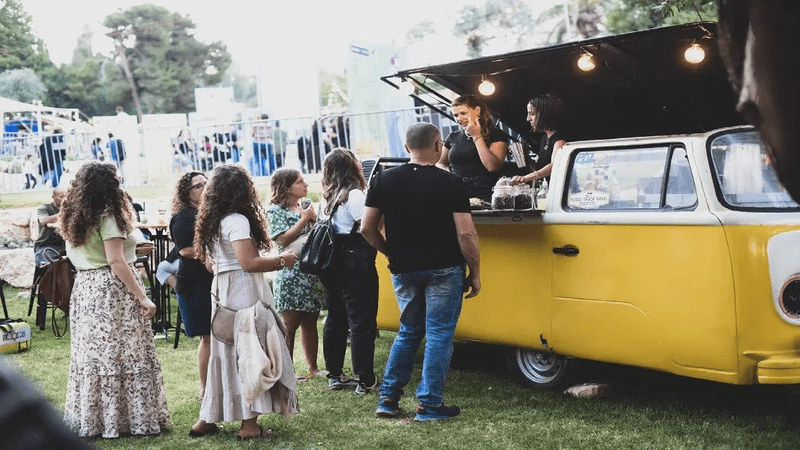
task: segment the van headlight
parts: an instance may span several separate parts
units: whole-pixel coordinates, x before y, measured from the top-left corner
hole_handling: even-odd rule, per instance
[[[778,234],[769,239],[767,246],[767,252],[772,298],[776,309],[781,318],[794,325],[800,325],[800,257],[800,230],[795,230]]]
[[[795,274],[785,281],[779,292],[778,299],[778,303],[784,314],[793,319],[800,319],[800,274]]]

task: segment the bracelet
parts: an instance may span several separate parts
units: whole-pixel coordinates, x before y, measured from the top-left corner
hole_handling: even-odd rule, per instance
[[[279,267],[281,268],[285,267],[285,262],[284,258],[281,253],[279,256]]]

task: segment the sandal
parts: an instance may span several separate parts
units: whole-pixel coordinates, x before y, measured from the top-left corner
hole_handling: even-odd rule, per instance
[[[274,430],[270,428],[266,429],[260,428],[260,432],[259,435],[255,436],[242,436],[237,433],[237,436],[239,440],[251,439],[260,438],[269,438],[273,436],[274,432]]]
[[[217,433],[221,429],[216,424],[212,424],[206,423],[204,426],[205,431],[199,430],[195,430],[194,428],[190,428],[189,435],[191,437],[202,437],[206,435],[212,435]]]

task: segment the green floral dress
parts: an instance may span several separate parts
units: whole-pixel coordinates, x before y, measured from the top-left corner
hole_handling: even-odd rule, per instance
[[[293,311],[313,312],[326,309],[324,298],[324,288],[316,275],[306,274],[300,271],[298,264],[291,268],[285,267],[276,273],[273,283],[273,291],[276,311],[280,312],[288,310]],[[289,210],[280,205],[270,205],[267,209],[267,215],[270,225],[270,238],[274,239],[285,232],[300,220],[300,213]],[[303,233],[310,231],[310,225],[306,225]],[[279,250],[283,251],[283,247],[279,246]]]

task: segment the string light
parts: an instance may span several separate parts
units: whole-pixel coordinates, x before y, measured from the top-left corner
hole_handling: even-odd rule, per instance
[[[580,70],[587,72],[593,70],[596,66],[592,56],[589,52],[584,51],[581,56],[577,61],[577,65]]]
[[[412,95],[415,92],[416,88],[413,83],[406,79],[403,79],[399,85],[398,89],[403,95],[408,96]]]
[[[685,50],[684,56],[687,61],[692,64],[698,64],[704,60],[705,56],[705,52],[701,46],[695,42]]]
[[[482,77],[482,81],[478,87],[478,91],[485,96],[489,96],[494,93],[496,88],[494,84],[490,81],[489,81],[484,77]]]

